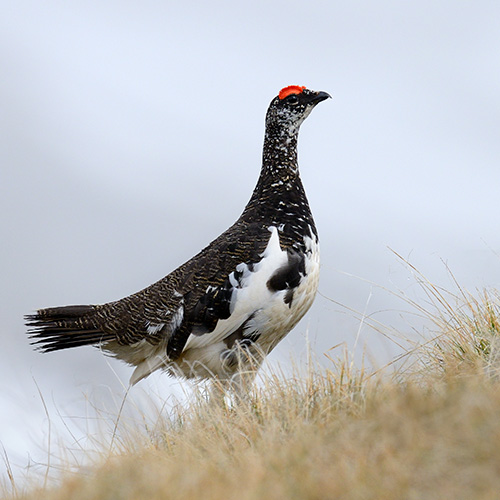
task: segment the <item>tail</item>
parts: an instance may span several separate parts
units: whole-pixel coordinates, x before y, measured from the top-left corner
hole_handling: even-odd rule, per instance
[[[99,306],[91,305],[72,305],[38,310],[35,314],[25,316],[26,324],[29,328],[28,332],[32,345],[36,345],[41,352],[48,352],[87,345],[93,345],[116,339],[115,334],[103,332],[99,324],[97,310]]]

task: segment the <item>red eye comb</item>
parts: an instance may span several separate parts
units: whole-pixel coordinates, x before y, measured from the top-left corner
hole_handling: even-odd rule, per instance
[[[292,85],[284,88],[279,92],[279,99],[282,100],[286,98],[288,96],[292,94],[298,94],[302,93],[305,88],[307,87],[303,86]]]

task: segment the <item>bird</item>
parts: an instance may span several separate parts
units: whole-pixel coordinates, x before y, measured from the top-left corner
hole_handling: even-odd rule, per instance
[[[82,346],[92,345],[136,368],[130,379],[130,387],[157,370],[188,379],[216,381],[241,393],[247,391],[264,359],[293,328],[311,307],[318,288],[320,263],[318,234],[299,173],[297,146],[299,128],[317,104],[331,97],[327,92],[311,90],[303,86],[291,85],[282,89],[272,100],[266,113],[262,165],[256,186],[244,210],[235,223],[196,255],[162,279],[136,293],[116,301],[94,305],[73,305],[44,308],[25,316],[30,342],[43,353]]]

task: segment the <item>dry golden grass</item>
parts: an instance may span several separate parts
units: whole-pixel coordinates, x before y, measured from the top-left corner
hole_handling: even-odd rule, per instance
[[[49,500],[184,499],[372,499],[500,499],[500,386],[498,382],[498,348],[500,317],[500,302],[497,292],[484,293],[477,299],[461,291],[456,295],[449,295],[428,282],[421,281],[430,298],[425,308],[414,304],[423,314],[430,314],[438,332],[434,340],[425,343],[411,353],[413,361],[405,370],[369,372],[356,368],[347,356],[333,363],[330,369],[313,368],[304,376],[268,376],[247,400],[236,405],[208,405],[200,398],[178,411],[174,417],[157,419],[153,425],[138,424],[121,430],[115,438],[115,452],[110,456],[104,446],[100,460],[88,470],[77,473],[61,472],[59,484],[13,494],[8,498]]]

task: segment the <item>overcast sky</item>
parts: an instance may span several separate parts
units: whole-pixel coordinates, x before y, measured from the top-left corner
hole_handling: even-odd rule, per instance
[[[119,399],[132,370],[88,348],[41,356],[31,351],[21,317],[37,308],[74,303],[99,303],[121,298],[152,283],[183,263],[236,220],[249,198],[259,174],[265,112],[270,101],[284,85],[296,84],[329,92],[333,98],[317,107],[301,128],[299,159],[303,180],[318,227],[322,250],[321,294],[307,316],[271,356],[271,363],[286,363],[291,353],[301,356],[308,336],[318,356],[343,341],[352,350],[357,334],[381,365],[399,352],[395,345],[360,323],[350,310],[363,312],[391,327],[423,330],[418,318],[401,319],[410,307],[390,293],[419,294],[414,276],[389,249],[399,252],[435,283],[453,289],[447,265],[464,288],[497,287],[500,280],[500,232],[498,228],[500,172],[500,5],[497,1],[341,2],[219,2],[128,1],[42,2],[20,0],[3,3],[0,19],[0,132],[1,312],[4,347],[0,354],[0,438],[16,467],[24,465],[44,447],[47,423],[36,385],[44,395],[56,425],[63,426],[55,413],[85,415],[85,394],[104,406],[112,394]],[[180,389],[161,374],[141,383],[134,391],[166,397]]]

